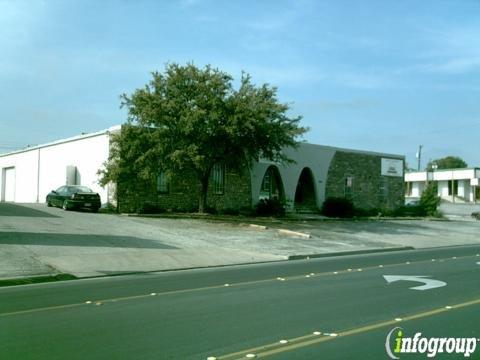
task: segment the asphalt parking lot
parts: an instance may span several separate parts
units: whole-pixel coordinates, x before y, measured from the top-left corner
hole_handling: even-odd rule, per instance
[[[267,225],[267,229],[249,226],[249,222],[259,222],[254,219],[237,222],[228,222],[188,219],[146,218],[84,212],[66,211],[56,208],[48,208],[43,204],[12,204],[0,203],[0,279],[66,273],[81,277],[214,266],[267,261],[283,260],[293,255],[318,254],[409,246],[420,248],[480,243],[480,221],[379,220],[375,221],[321,221],[315,220],[284,222],[264,220],[260,223]],[[280,227],[309,234],[310,238],[286,235],[277,232]]]

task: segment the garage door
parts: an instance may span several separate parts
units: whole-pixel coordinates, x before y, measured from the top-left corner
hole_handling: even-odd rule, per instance
[[[15,168],[13,167],[11,168],[7,168],[3,169],[3,174],[2,199],[4,201],[11,202],[15,201]]]

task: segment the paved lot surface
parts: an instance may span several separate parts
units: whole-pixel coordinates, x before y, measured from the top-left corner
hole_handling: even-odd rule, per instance
[[[267,230],[249,227],[248,223],[231,223],[203,220],[140,218],[82,212],[69,212],[39,204],[2,204],[0,206],[0,278],[6,278],[63,273],[68,273],[78,276],[91,276],[234,264],[285,259],[290,256],[409,246],[419,248],[468,244],[479,244],[480,221],[318,221],[273,222],[253,221],[269,225]],[[280,227],[311,234],[310,238],[281,235],[278,231]]]
[[[478,359],[480,354],[479,331],[480,309],[480,246],[429,249],[239,266],[221,268],[132,275],[0,288],[0,337],[2,341],[1,359],[195,359],[204,360],[212,356],[219,360],[247,359],[247,354],[254,354],[255,358],[316,360],[321,359],[387,359],[386,337],[395,327],[401,327],[405,337],[413,338],[418,331],[423,338],[469,338],[474,340],[469,359]],[[425,280],[385,281],[388,276],[425,276]],[[439,359],[464,359],[465,345],[461,353],[440,355]],[[425,354],[395,354],[402,359],[428,359]],[[393,352],[397,335],[395,331],[387,348]],[[435,284],[427,289],[416,290],[423,282]]]
[[[480,204],[473,204],[469,203],[465,204],[455,204],[443,202],[440,207],[440,211],[448,218],[453,220],[457,220],[472,221],[471,213],[475,212],[480,212]]]

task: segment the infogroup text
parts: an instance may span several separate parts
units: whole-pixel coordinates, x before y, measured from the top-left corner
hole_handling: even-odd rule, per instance
[[[475,352],[477,345],[478,338],[456,338],[422,337],[422,333],[418,332],[412,337],[408,337],[404,336],[403,328],[396,327],[388,333],[385,345],[387,353],[391,359],[400,359],[399,354],[426,354],[427,357],[432,358],[441,353],[454,354],[463,354],[464,357],[468,358]],[[392,345],[392,336],[395,337]]]

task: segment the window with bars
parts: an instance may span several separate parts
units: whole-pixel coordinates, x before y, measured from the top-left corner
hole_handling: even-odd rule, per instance
[[[349,199],[352,197],[353,191],[353,177],[350,176],[345,178],[345,196],[348,200]]]
[[[212,170],[212,180],[213,190],[214,194],[224,194],[225,188],[225,166],[220,164],[215,164]]]
[[[157,179],[157,191],[160,193],[168,193],[168,181],[165,172],[162,171],[158,174]]]

